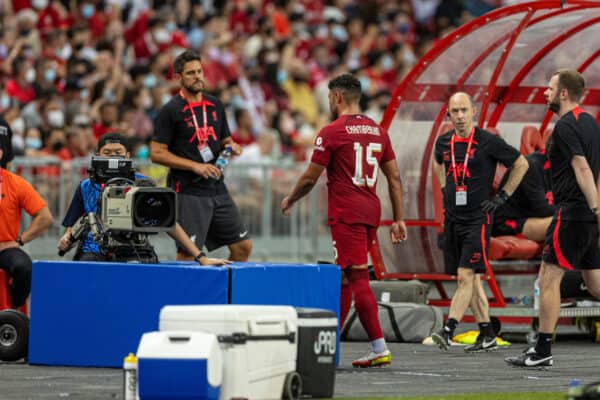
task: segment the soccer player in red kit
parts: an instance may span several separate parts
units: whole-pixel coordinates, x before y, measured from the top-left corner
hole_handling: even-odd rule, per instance
[[[392,203],[394,221],[391,226],[391,240],[395,245],[407,239],[407,232],[403,217],[403,204],[402,185],[394,154],[387,132],[371,119],[360,113],[359,102],[361,95],[360,81],[350,74],[343,74],[329,81],[329,102],[331,111],[335,120],[320,131],[315,141],[311,162],[290,194],[282,200],[281,211],[287,215],[295,202],[310,192],[325,168],[328,176],[328,221],[331,231],[336,262],[342,269],[341,305],[340,310],[340,328],[344,323],[354,296],[355,308],[371,342],[371,351],[365,356],[353,361],[353,367],[373,367],[390,365],[392,357],[386,345],[378,318],[378,307],[369,283],[367,264],[368,251],[374,242],[381,214],[380,202],[376,192],[377,175],[380,167],[387,179],[389,195]]]

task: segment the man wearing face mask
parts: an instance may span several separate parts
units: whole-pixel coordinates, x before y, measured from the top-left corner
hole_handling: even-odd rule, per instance
[[[79,184],[70,204],[62,224],[66,229],[57,246],[59,250],[66,252],[73,247],[72,228],[80,217],[90,212],[97,213],[98,200],[102,192],[100,184],[91,182],[88,177]],[[130,158],[129,145],[127,138],[118,133],[111,132],[101,136],[98,142],[96,155],[104,157]],[[192,259],[202,265],[218,265],[227,264],[226,260],[221,259],[209,258],[200,250],[186,234],[178,223],[169,235],[183,248],[195,257]],[[80,242],[74,257],[74,261],[104,261],[105,259],[98,244],[94,240],[91,233]],[[136,174],[136,179],[145,179],[144,175]]]

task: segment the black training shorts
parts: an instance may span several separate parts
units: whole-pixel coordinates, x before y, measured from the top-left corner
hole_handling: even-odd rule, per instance
[[[486,271],[487,256],[489,245],[491,226],[488,220],[482,220],[477,223],[468,223],[452,221],[446,221],[444,227],[444,251],[445,273],[453,275],[457,273],[457,269],[460,267],[473,269],[477,273],[482,273]]]
[[[248,231],[243,224],[239,210],[228,193],[221,194],[210,197],[191,195],[178,193],[178,221],[184,230],[201,250],[204,245],[210,251],[225,245],[236,243],[249,238]]]
[[[600,250],[598,246],[599,231],[597,222],[593,221],[588,222],[565,220],[561,218],[562,209],[559,209],[554,215],[551,224],[548,229],[545,240],[542,258],[544,262],[554,264],[568,270],[579,269],[596,269],[600,268]]]
[[[510,235],[515,236],[521,234],[523,230],[524,225],[528,218],[510,218],[494,217],[492,229],[492,236],[505,236]]]

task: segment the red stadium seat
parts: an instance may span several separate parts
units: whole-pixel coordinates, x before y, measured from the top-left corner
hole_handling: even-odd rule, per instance
[[[539,131],[535,126],[527,125],[524,126],[522,131],[521,138],[520,150],[521,154],[526,155],[530,154],[545,147],[545,144]]]
[[[492,260],[512,259],[523,260],[529,260],[537,257],[541,254],[542,246],[541,244],[528,239],[514,236],[499,236],[497,237],[492,237],[490,241],[489,254],[489,259]]]

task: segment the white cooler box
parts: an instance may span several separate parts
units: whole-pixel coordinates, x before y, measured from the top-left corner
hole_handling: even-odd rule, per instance
[[[140,400],[219,400],[222,378],[223,366],[222,353],[216,335],[203,332],[177,331],[167,332],[150,332],[143,335],[137,351],[138,365],[138,387]]]
[[[181,330],[210,332],[217,335],[223,354],[223,379],[220,400],[229,400],[233,398],[268,400],[266,399],[281,399],[285,391],[287,398],[299,398],[301,387],[300,376],[296,373],[297,343],[297,315],[294,307],[286,306],[213,305],[215,306],[164,306],[160,312],[159,331]]]

